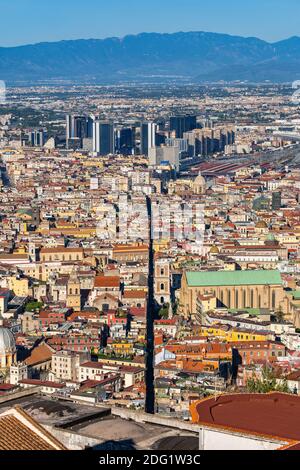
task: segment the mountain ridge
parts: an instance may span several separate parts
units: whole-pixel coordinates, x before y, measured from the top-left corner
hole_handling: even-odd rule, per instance
[[[0,79],[14,82],[32,80],[55,80],[119,82],[156,80],[161,81],[180,79],[197,83],[208,81],[234,81],[238,80],[287,82],[300,79],[300,37],[296,36],[272,43],[252,36],[248,37],[199,31],[172,33],[141,33],[137,35],[127,35],[122,38],[114,37],[103,39],[78,39],[47,42],[11,47],[0,47]]]

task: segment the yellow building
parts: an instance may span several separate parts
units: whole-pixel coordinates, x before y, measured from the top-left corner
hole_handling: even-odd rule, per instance
[[[55,248],[43,248],[40,252],[40,258],[42,262],[49,262],[58,261],[63,262],[74,261],[72,262],[78,261],[82,261],[84,257],[83,248],[69,248],[57,247]]]
[[[160,239],[162,240],[155,240],[153,243],[153,248],[155,252],[158,252],[167,250],[169,247],[169,240],[165,239]]]
[[[109,345],[109,349],[110,349],[118,356],[128,356],[133,355],[133,344],[128,342],[116,342],[118,343],[113,343]]]
[[[69,275],[73,272],[74,268],[74,264],[71,262],[67,263],[57,262],[39,263],[31,264],[22,267],[22,271],[23,271],[25,275],[31,278],[39,280],[43,282],[48,282],[49,278],[51,274]]]
[[[202,326],[201,329],[200,335],[210,337],[215,337],[223,339],[229,342],[237,342],[242,341],[240,342],[264,341],[269,338],[264,334],[259,334],[258,332],[254,332],[249,330],[240,329],[236,329],[225,326],[223,328],[219,325],[211,326]]]
[[[201,293],[198,297],[198,299],[197,308],[199,305],[200,310],[205,313],[206,312],[212,311],[216,309],[217,307],[217,299],[215,296],[209,295],[201,295]]]
[[[28,279],[24,278],[19,278],[15,276],[12,276],[8,278],[8,288],[12,291],[13,291],[16,296],[21,297],[27,297],[29,294],[29,284]]]

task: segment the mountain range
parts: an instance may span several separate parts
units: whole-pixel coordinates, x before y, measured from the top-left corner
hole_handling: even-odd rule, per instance
[[[180,32],[171,34],[145,33],[118,38],[75,40],[11,47],[0,47],[0,79],[12,82],[47,80],[69,80],[73,82],[96,82],[110,83],[134,81],[145,82],[152,81],[161,82],[182,80],[196,83],[216,81],[243,81],[262,82],[268,80],[272,82],[288,82],[300,79],[300,37],[294,37],[275,43],[270,43],[254,37],[243,37],[224,34],[201,32]]]

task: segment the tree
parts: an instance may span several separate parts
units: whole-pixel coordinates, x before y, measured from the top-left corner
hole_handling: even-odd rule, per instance
[[[281,323],[285,320],[284,319],[285,316],[281,306],[280,305],[279,311],[278,309],[275,313],[277,323]]]
[[[159,311],[159,317],[162,319],[168,319],[169,317],[169,304],[165,304]]]
[[[260,379],[255,376],[247,381],[246,387],[248,392],[253,393],[268,393],[274,391],[285,393],[290,393],[287,383],[286,379],[282,379],[281,383],[277,383],[276,378],[273,371],[270,367],[265,367],[262,372],[262,378]]]
[[[173,304],[172,308],[173,312],[173,316],[176,316],[180,306],[179,303],[178,299],[177,298]]]
[[[26,312],[33,312],[37,310],[40,310],[43,306],[44,305],[43,302],[33,301],[31,301],[26,304],[25,309]]]

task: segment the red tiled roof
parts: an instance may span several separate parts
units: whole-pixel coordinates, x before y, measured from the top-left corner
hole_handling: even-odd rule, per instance
[[[95,279],[94,287],[102,287],[106,288],[111,287],[118,288],[120,285],[120,278],[117,276],[105,276],[101,275],[103,276],[97,276]]]
[[[51,360],[53,353],[52,349],[47,345],[48,344],[43,343],[32,350],[31,354],[25,361],[26,365],[31,366],[42,363],[42,362],[46,362]]]
[[[146,297],[146,292],[141,290],[126,290],[124,293],[123,298],[126,299],[145,299]]]
[[[65,384],[49,381],[44,381],[36,379],[24,379],[19,382],[20,384],[24,384],[36,386],[42,386],[54,388],[61,389],[65,387]]]

